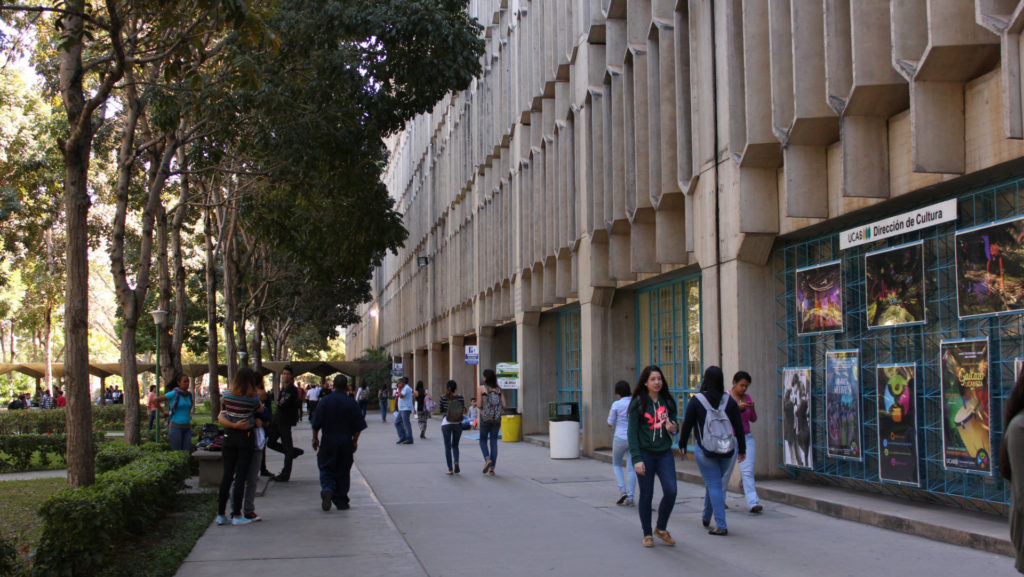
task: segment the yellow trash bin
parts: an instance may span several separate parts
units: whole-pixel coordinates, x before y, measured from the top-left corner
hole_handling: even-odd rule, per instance
[[[503,442],[520,442],[521,420],[521,415],[517,414],[511,415],[503,415],[501,421],[501,435]]]

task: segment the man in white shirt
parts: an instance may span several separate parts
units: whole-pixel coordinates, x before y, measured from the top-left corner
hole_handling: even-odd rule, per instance
[[[306,401],[308,412],[311,418],[317,406],[321,392],[320,384],[314,384],[306,393]]]

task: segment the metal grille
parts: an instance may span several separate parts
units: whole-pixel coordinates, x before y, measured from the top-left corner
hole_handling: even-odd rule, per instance
[[[808,477],[838,485],[947,503],[967,508],[1006,513],[1010,493],[999,476],[952,470],[944,468],[942,399],[939,350],[941,340],[987,338],[989,342],[991,425],[991,449],[994,457],[1002,441],[1002,407],[1014,381],[1014,360],[1024,356],[1024,316],[1016,314],[958,319],[955,238],[956,231],[1024,214],[1023,179],[958,195],[958,221],[840,251],[838,231],[813,239],[789,243],[774,253],[778,394],[781,405],[783,367],[812,366],[812,419],[813,471],[778,466],[798,477]],[[916,363],[916,392],[920,487],[882,482],[879,476],[876,367],[896,363]],[[926,324],[868,330],[866,317],[865,254],[914,241],[923,242]],[[859,349],[860,355],[859,375],[863,449],[862,461],[826,457],[826,437],[824,367],[826,350]],[[828,334],[797,335],[795,270],[837,259],[841,261],[843,292],[843,332]],[[777,422],[777,442],[782,445],[782,416]]]
[[[559,354],[558,377],[558,402],[572,402],[581,403],[582,390],[580,364],[580,308],[570,310],[559,313]]]
[[[690,276],[679,280],[638,290],[636,295],[637,309],[637,378],[647,365],[659,365],[669,385],[669,390],[676,400],[679,416],[683,416],[687,401],[699,391],[702,367],[701,344],[701,293],[699,276]]]

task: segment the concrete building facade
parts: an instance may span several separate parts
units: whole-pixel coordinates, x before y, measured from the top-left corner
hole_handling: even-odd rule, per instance
[[[363,323],[349,328],[348,349],[383,348],[403,361],[406,376],[426,382],[436,396],[448,378],[469,392],[483,369],[507,360],[520,363],[521,388],[512,395],[526,434],[547,432],[547,403],[561,399],[580,402],[584,453],[612,445],[605,421],[617,379],[634,383],[645,364],[660,364],[681,406],[699,387],[702,369],[719,364],[728,377],[741,368],[754,376],[750,393],[758,408],[756,469],[759,475],[803,474],[879,489],[970,503],[1006,501],[1005,489],[994,477],[950,470],[937,454],[918,454],[921,481],[894,489],[877,475],[874,365],[903,361],[918,364],[919,428],[941,427],[937,340],[1002,335],[990,362],[1001,368],[1021,345],[1020,314],[972,324],[933,302],[925,326],[858,332],[852,306],[838,335],[804,336],[794,329],[791,277],[794,270],[839,258],[849,280],[863,262],[839,250],[839,232],[948,199],[958,199],[961,218],[938,228],[868,244],[874,250],[914,240],[948,245],[964,227],[1024,213],[1016,196],[1004,191],[1024,164],[1024,115],[1020,37],[1024,24],[1024,1],[1000,0],[475,0],[469,10],[487,27],[484,72],[471,86],[410,123],[395,140],[386,179],[410,234],[405,248],[375,272],[375,300],[364,307]],[[824,377],[816,374],[827,349],[861,349],[861,440],[867,457],[827,466],[831,454],[816,451],[817,466],[805,471],[786,466],[783,453],[782,368],[806,363],[815,366],[814,398],[824,400]],[[1000,404],[1013,379],[992,371],[990,453],[1001,435]],[[927,244],[926,284],[936,295],[945,294],[941,269],[954,255]],[[982,191],[1000,187],[989,215],[966,207]],[[824,402],[814,407],[814,449],[826,442]],[[465,346],[479,346],[480,365],[465,365]],[[903,338],[922,343],[902,357],[894,352]],[[845,280],[844,288],[864,292],[863,281]],[[988,489],[955,489],[956,483]]]

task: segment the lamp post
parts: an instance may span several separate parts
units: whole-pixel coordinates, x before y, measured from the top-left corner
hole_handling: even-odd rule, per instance
[[[159,396],[160,378],[160,360],[161,328],[166,320],[167,312],[161,309],[158,309],[150,312],[153,318],[156,329],[156,363],[155,367],[157,394]],[[160,421],[159,420],[159,408],[156,416],[155,437],[155,441],[159,442]]]

